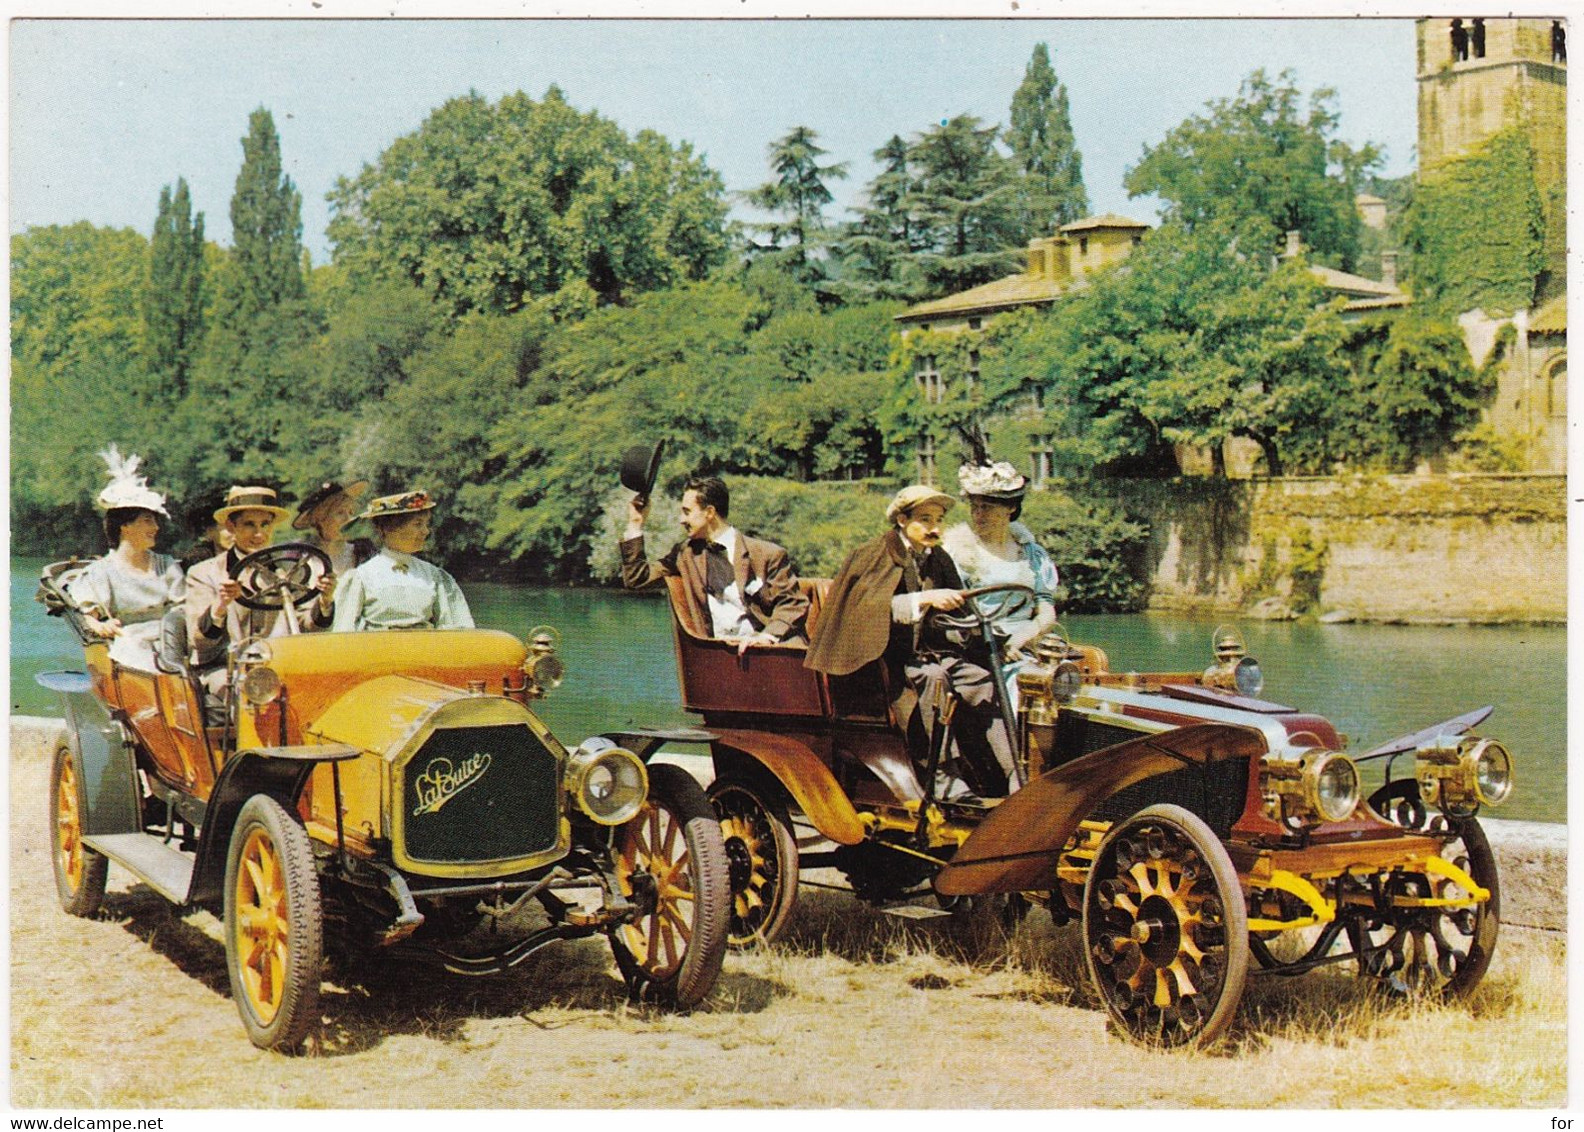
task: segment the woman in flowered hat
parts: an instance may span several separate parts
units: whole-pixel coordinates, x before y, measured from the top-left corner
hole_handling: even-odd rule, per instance
[[[965,583],[972,588],[1014,583],[1030,587],[1036,594],[1036,608],[1030,617],[1002,623],[1009,635],[1002,648],[1004,660],[1015,661],[1023,648],[1056,620],[1054,596],[1059,577],[1053,561],[1026,526],[1017,522],[1028,480],[1006,462],[965,463],[957,472],[962,494],[969,503],[969,522],[947,529],[941,543],[956,563]]]
[[[164,496],[150,489],[144,476],[137,474],[141,459],[135,455],[122,456],[114,444],[99,454],[106,464],[111,479],[95,500],[105,513],[104,528],[110,552],[91,563],[66,585],[71,597],[90,611],[84,624],[96,636],[110,640],[109,656],[125,666],[153,670],[153,644],[158,635],[160,619],[169,608],[181,604],[185,595],[185,577],[174,557],[154,552],[162,517],[169,519]]]
[[[328,481],[319,485],[304,498],[292,523],[293,529],[308,532],[300,540],[323,551],[330,558],[334,573],[341,576],[374,556],[376,548],[372,540],[361,538],[347,539],[342,531],[352,521],[356,510],[355,504],[370,486],[368,480],[357,480],[344,485],[335,481]]]
[[[425,491],[419,490],[374,499],[355,520],[371,519],[381,541],[381,552],[344,576],[337,587],[332,631],[429,628],[434,629],[474,628],[474,622],[460,587],[446,571],[415,557],[428,541],[435,502]]]

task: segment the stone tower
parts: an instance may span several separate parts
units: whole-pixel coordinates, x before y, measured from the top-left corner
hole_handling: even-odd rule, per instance
[[[1545,212],[1548,254],[1547,271],[1554,284],[1541,299],[1560,293],[1565,277],[1566,37],[1566,20],[1462,17],[1416,20],[1419,176],[1433,176],[1438,164],[1462,154],[1508,125],[1523,126],[1535,155],[1535,177]]]

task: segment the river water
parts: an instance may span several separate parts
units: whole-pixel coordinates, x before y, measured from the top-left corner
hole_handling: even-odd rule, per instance
[[[1566,821],[1566,630],[1558,626],[1464,626],[1328,625],[1243,621],[1237,623],[1265,675],[1264,698],[1328,716],[1357,752],[1489,703],[1497,709],[1479,732],[1502,740],[1514,754],[1517,773],[1513,797],[1496,816],[1550,822]],[[478,624],[523,636],[533,625],[548,624],[559,630],[568,679],[541,707],[546,721],[569,746],[588,735],[626,725],[693,724],[697,719],[680,710],[669,615],[663,598],[594,589],[555,589],[471,582],[464,587]],[[1151,613],[1063,618],[1072,638],[1105,648],[1115,671],[1199,670],[1209,663],[1213,621]],[[81,653],[63,622],[47,617],[32,597],[43,560],[12,558],[11,567],[11,711],[16,714],[59,715],[58,702],[32,679],[41,670],[81,667]]]

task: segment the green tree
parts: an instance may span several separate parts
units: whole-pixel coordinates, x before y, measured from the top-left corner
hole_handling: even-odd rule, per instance
[[[1081,155],[1077,149],[1071,123],[1066,86],[1058,81],[1045,43],[1036,44],[1023,80],[1013,96],[1005,141],[1022,176],[1020,221],[1027,239],[1051,234],[1088,213],[1088,202],[1082,175]]]
[[[104,481],[103,466],[94,454],[111,442],[145,457],[145,466],[163,491],[171,488],[159,448],[166,429],[155,388],[142,359],[144,326],[137,310],[147,271],[148,242],[134,230],[101,228],[80,221],[70,226],[35,227],[11,238],[10,494],[13,548],[40,553],[95,552],[101,549],[90,501]]]
[[[305,296],[300,195],[289,177],[283,174],[279,139],[270,111],[261,107],[250,114],[248,135],[242,139],[244,157],[231,200],[233,287],[238,316],[245,319]]]
[[[632,139],[598,113],[577,111],[553,85],[540,102],[515,92],[492,104],[476,93],[450,100],[430,114],[418,131],[399,138],[354,178],[340,178],[331,194],[333,258],[356,279],[391,278],[414,282],[458,314],[471,310],[506,313],[577,282],[586,285],[607,302],[622,302],[636,293],[703,277],[726,257],[724,188],[720,179],[686,144],[673,145],[650,130]]]
[[[934,294],[952,293],[998,278],[1016,265],[1017,254],[1024,242],[1018,223],[1016,167],[996,148],[997,127],[984,125],[975,116],[963,114],[925,132],[909,148],[909,166],[915,173],[910,202],[916,249],[911,255]]]
[[[867,184],[867,202],[858,212],[858,220],[843,226],[832,246],[840,269],[833,288],[844,297],[859,301],[899,299],[914,300],[925,297],[927,284],[910,257],[916,251],[913,215],[909,212],[914,192],[914,176],[909,167],[908,143],[896,134],[872,154],[881,171]]]
[[[150,248],[149,274],[142,297],[147,363],[152,371],[162,376],[174,397],[183,396],[204,331],[204,213],[192,214],[188,187],[184,178],[178,178],[173,196],[169,186],[162,188]]]
[[[818,160],[828,152],[817,144],[817,133],[807,126],[797,126],[768,146],[768,159],[774,178],[745,194],[750,205],[778,217],[776,221],[751,225],[768,237],[770,250],[782,253],[793,274],[809,283],[821,275],[812,262],[811,253],[822,239],[825,229],[824,210],[834,199],[825,181],[847,178],[847,162],[838,162],[821,165]]]
[[[1237,98],[1212,100],[1205,114],[1187,118],[1155,146],[1146,148],[1140,161],[1127,172],[1124,184],[1131,195],[1154,193],[1168,202],[1167,216],[1193,228],[1213,220],[1229,220],[1244,234],[1247,250],[1274,246],[1284,232],[1298,230],[1316,258],[1351,271],[1358,253],[1361,224],[1354,202],[1365,177],[1380,164],[1381,154],[1371,143],[1355,148],[1334,137],[1339,119],[1333,90],[1315,90],[1304,107],[1292,72],[1284,71],[1274,82],[1257,70],[1242,85]]]

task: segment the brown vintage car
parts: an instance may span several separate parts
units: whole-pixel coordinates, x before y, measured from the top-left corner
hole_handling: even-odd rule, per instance
[[[711,731],[715,779],[708,792],[721,818],[733,888],[730,939],[738,946],[776,939],[794,910],[801,870],[834,866],[863,899],[885,906],[930,895],[946,907],[1042,904],[1058,923],[1081,921],[1089,975],[1117,1028],[1139,1041],[1206,1044],[1233,1019],[1250,966],[1286,976],[1341,962],[1390,988],[1456,995],[1477,985],[1490,961],[1499,923],[1499,883],[1495,861],[1476,815],[1511,791],[1512,760],[1501,744],[1468,733],[1491,712],[1479,710],[1353,756],[1326,718],[1261,698],[1259,669],[1233,630],[1217,629],[1207,669],[1151,673],[1115,672],[1104,650],[1068,640],[1058,626],[1036,642],[1032,661],[1015,677],[1020,694],[1015,715],[1001,702],[1017,735],[1020,788],[1004,798],[965,805],[931,798],[921,785],[927,751],[911,751],[890,711],[886,672],[879,661],[844,678],[804,669],[800,644],[737,650],[690,621],[673,583],[672,608],[683,704]],[[945,624],[989,643],[997,621],[1033,597],[1020,587],[1000,587],[1000,612],[969,611]],[[1358,763],[1384,762],[1386,782],[1364,799]],[[805,579],[814,625],[828,582]]]

